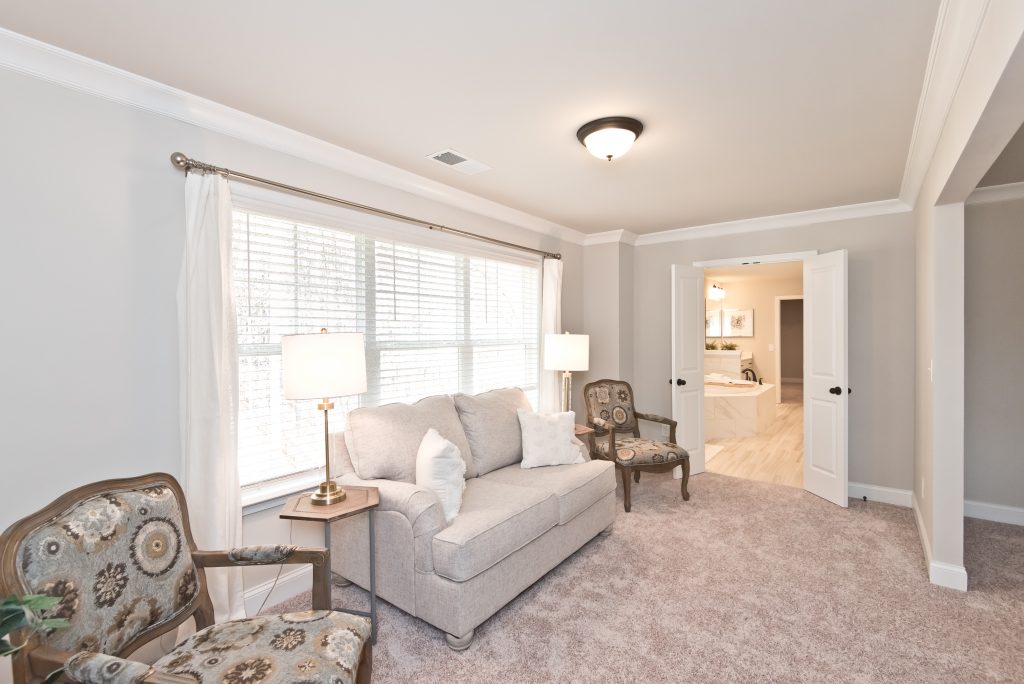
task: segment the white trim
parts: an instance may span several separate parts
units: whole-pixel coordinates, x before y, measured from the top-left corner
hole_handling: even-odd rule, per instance
[[[280,576],[266,581],[246,590],[244,594],[244,604],[247,617],[253,617],[262,605],[270,607],[294,597],[312,589],[312,565],[303,565],[295,569],[281,572]]]
[[[974,190],[966,199],[965,204],[970,205],[984,204],[1017,200],[1024,199],[1024,182],[1006,184],[993,186],[980,187]]]
[[[630,231],[620,229],[591,234],[586,235],[583,242],[584,246],[589,246],[610,243],[615,243],[619,242],[630,245],[635,245],[638,236]]]
[[[916,202],[937,147],[980,31],[990,0],[973,3],[953,3],[948,0],[942,0],[938,12],[923,83],[917,109],[900,190],[900,200],[912,207]],[[969,22],[974,14],[973,26]]]
[[[964,501],[964,516],[968,517],[1015,525],[1024,525],[1024,508],[969,500]]]
[[[425,198],[575,244],[584,244],[584,233],[385,163],[272,122],[5,29],[0,28],[0,66],[33,77],[204,128]],[[211,163],[226,164],[227,160],[203,159]],[[176,150],[167,149],[168,156]]]
[[[852,219],[911,212],[912,207],[898,199],[888,199],[879,201],[833,207],[696,226],[666,230],[637,236],[635,244],[641,246],[727,235],[775,230]]]
[[[965,567],[933,560],[931,546],[927,536],[920,507],[916,495],[911,493],[911,502],[919,535],[922,545],[928,570],[929,581],[934,584],[966,592],[968,585],[968,577]]]
[[[884,503],[908,508],[912,507],[912,492],[908,490],[855,482],[848,482],[848,494],[851,499],[862,499],[866,496],[868,501]]]
[[[783,382],[787,380],[781,376],[782,371],[781,364],[781,301],[804,300],[803,294],[798,295],[783,295],[775,297],[774,342],[775,382],[776,403],[782,403],[782,388]],[[804,378],[802,377],[795,379],[787,379],[791,382],[798,381],[802,384]]]
[[[804,251],[766,255],[735,257],[698,261],[693,262],[693,266],[705,268],[715,268],[739,266],[757,264],[780,263],[801,261],[819,254],[817,250]]]

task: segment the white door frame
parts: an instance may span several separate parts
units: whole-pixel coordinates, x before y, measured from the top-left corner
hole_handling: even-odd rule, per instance
[[[774,332],[775,342],[774,346],[775,366],[777,375],[776,382],[776,403],[781,403],[782,376],[781,361],[781,301],[803,300],[805,296],[801,295],[784,295],[775,297],[775,328]]]

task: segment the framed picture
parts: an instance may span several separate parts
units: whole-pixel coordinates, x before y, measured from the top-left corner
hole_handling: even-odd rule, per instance
[[[719,310],[710,311],[706,309],[705,322],[705,337],[709,338],[721,336],[721,318]]]
[[[728,309],[724,311],[724,319],[722,323],[724,327],[723,337],[754,337],[754,313],[753,309]]]

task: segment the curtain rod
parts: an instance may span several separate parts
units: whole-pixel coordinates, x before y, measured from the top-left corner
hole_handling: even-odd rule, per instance
[[[430,230],[458,235],[466,238],[540,255],[545,258],[554,259],[561,259],[561,253],[552,253],[451,227],[418,219],[405,215],[361,204],[336,197],[282,183],[191,159],[182,153],[176,152],[171,155],[170,160],[175,167],[186,172],[193,170],[219,174],[228,178],[236,178],[337,204],[364,212],[394,219],[426,228]]]

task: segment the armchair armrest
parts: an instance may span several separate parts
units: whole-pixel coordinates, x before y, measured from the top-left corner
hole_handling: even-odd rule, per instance
[[[63,661],[64,673],[73,680],[85,684],[195,684],[192,678],[160,672],[147,664],[98,653],[84,651],[72,655]],[[59,656],[68,655],[60,652],[41,648],[33,652],[35,656],[39,650],[48,652],[38,654],[38,661],[50,661]],[[54,669],[61,666],[57,662]]]
[[[669,441],[674,444],[676,441],[676,433],[677,421],[660,415],[636,412],[637,418],[653,422],[664,424],[670,426],[670,436]]]
[[[227,551],[196,551],[192,553],[193,562],[199,567],[232,567],[236,566],[292,564],[311,564],[313,568],[313,585],[312,606],[314,610],[331,610],[331,598],[329,592],[329,575],[328,550],[324,548],[298,547],[285,545],[264,545],[258,546],[241,547]]]

